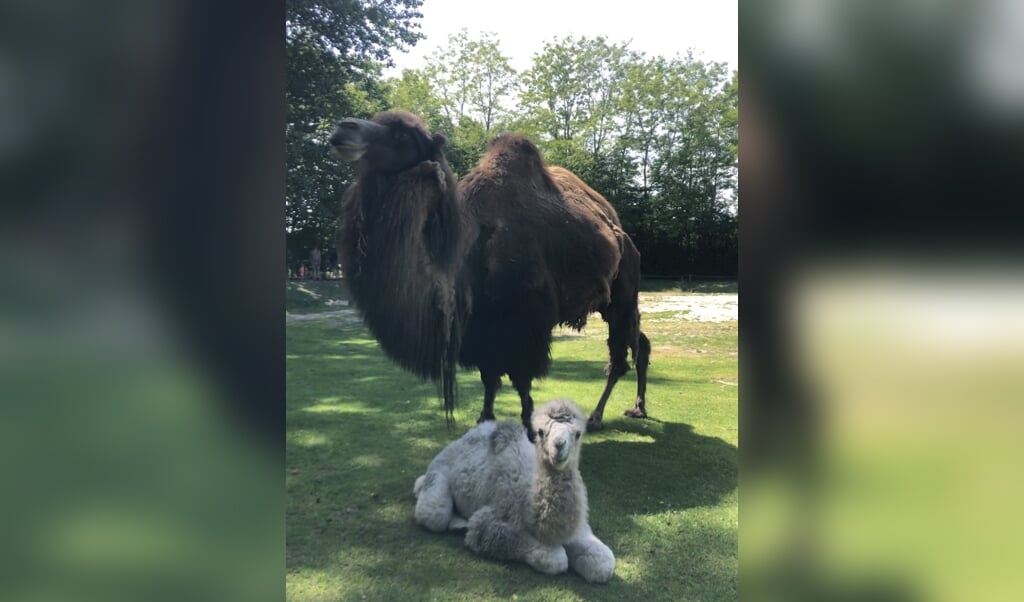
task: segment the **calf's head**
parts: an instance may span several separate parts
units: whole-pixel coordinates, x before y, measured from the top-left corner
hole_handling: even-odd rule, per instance
[[[556,470],[561,471],[578,465],[583,433],[586,429],[586,418],[580,409],[572,402],[566,399],[556,399],[542,406],[532,415],[532,426],[537,435],[535,443],[540,459]]]

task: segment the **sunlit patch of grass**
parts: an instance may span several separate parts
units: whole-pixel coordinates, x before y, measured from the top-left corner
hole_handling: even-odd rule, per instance
[[[633,405],[636,383],[633,371],[621,380],[606,407],[605,430],[585,436],[581,467],[590,497],[590,519],[594,530],[617,554],[616,576],[607,586],[590,585],[574,574],[544,576],[521,564],[493,562],[476,557],[463,546],[461,533],[433,534],[414,525],[412,486],[438,451],[475,424],[483,395],[476,372],[460,372],[455,427],[447,429],[434,384],[421,382],[387,360],[363,326],[318,320],[287,325],[287,587],[290,600],[405,599],[484,600],[736,600],[737,432],[736,387],[720,383],[737,381],[737,323],[647,322],[643,326],[654,344],[648,391],[649,421],[623,417],[622,412]],[[572,397],[589,414],[604,388],[607,327],[597,318],[580,334],[556,331],[549,377],[535,382],[534,397],[538,403],[560,396]],[[500,419],[519,421],[519,399],[506,381],[494,408]]]
[[[307,446],[319,446],[327,444],[327,438],[322,433],[300,429],[297,429],[288,431],[287,438],[288,442],[298,445]]]

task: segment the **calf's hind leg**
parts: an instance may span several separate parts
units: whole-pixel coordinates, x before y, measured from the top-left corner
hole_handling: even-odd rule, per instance
[[[441,532],[451,529],[465,528],[465,521],[453,513],[453,501],[449,489],[448,481],[442,474],[429,472],[416,479],[414,490],[417,499],[415,510],[415,522],[434,532]]]

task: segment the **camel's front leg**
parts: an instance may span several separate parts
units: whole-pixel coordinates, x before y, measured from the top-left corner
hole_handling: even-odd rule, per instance
[[[503,520],[491,506],[484,506],[470,517],[465,542],[470,549],[483,557],[500,560],[510,560],[526,562],[537,571],[548,574],[557,574],[565,572],[568,568],[568,559],[564,547],[543,544],[528,534],[514,529],[509,523]]]
[[[604,583],[610,580],[614,572],[615,560],[610,548],[594,536],[588,524],[584,524],[574,538],[565,544],[569,564],[571,568],[589,582]]]

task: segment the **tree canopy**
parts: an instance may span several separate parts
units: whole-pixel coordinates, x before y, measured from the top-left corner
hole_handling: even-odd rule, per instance
[[[539,145],[548,163],[573,170],[615,205],[626,229],[641,250],[645,275],[736,275],[737,231],[738,72],[729,72],[725,64],[696,60],[691,53],[671,57],[649,56],[602,36],[558,38],[545,42],[524,72],[515,71],[494,33],[459,31],[437,46],[421,69],[405,69],[399,77],[384,79],[381,72],[392,51],[417,43],[418,0],[288,1],[288,179],[287,222],[290,255],[299,260],[311,245],[334,246],[339,196],[353,176],[348,165],[340,165],[327,154],[326,139],[339,116],[367,116],[384,109],[404,109],[420,115],[431,129],[449,136],[448,158],[457,176],[472,169],[493,137],[508,132],[524,133]]]
[[[385,107],[387,95],[381,77],[382,67],[390,61],[391,52],[415,44],[421,37],[417,30],[421,0],[288,0],[286,7],[287,112],[285,129],[287,166],[285,208],[286,246],[289,266],[308,257],[308,250],[315,246],[325,249],[335,247],[339,199],[352,174],[351,166],[339,163],[329,155],[327,141],[336,121],[343,116],[367,117]]]

